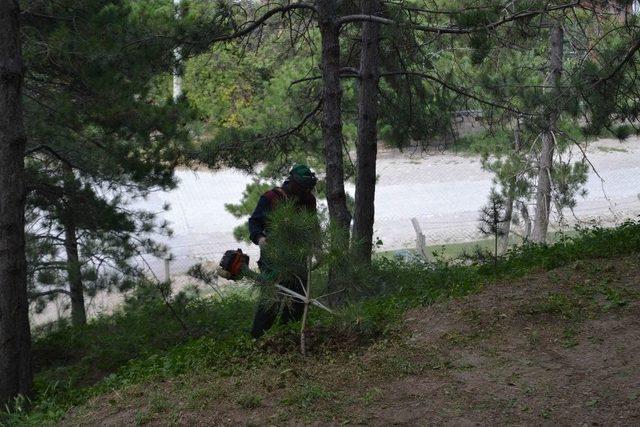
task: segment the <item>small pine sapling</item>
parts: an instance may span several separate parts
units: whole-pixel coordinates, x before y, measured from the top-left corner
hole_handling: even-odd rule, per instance
[[[481,209],[479,221],[480,221],[479,230],[484,236],[493,236],[494,240],[494,254],[493,252],[494,263],[497,263],[498,255],[498,243],[500,238],[504,236],[505,233],[503,225],[507,220],[506,215],[505,198],[494,189],[496,188],[492,188],[489,196],[488,203]]]
[[[324,296],[311,297],[311,272],[329,262],[334,251],[327,250],[331,240],[328,231],[322,227],[317,214],[313,212],[302,211],[290,202],[281,202],[278,206],[269,216],[269,233],[266,246],[262,254],[262,259],[265,266],[264,270],[272,272],[272,281],[260,284],[269,292],[268,285],[274,286],[277,295],[302,302],[304,306],[301,322],[300,336],[301,354],[306,355],[306,332],[309,306],[314,305],[327,311],[332,312],[318,300]],[[290,282],[292,278],[300,284],[302,294],[279,284],[284,281]],[[315,263],[311,262],[315,257]]]
[[[266,244],[261,251],[261,269],[259,273],[245,267],[240,275],[232,277],[222,268],[217,269],[220,275],[234,280],[247,279],[258,285],[263,302],[277,304],[281,302],[290,304],[295,301],[304,305],[301,318],[300,341],[301,354],[306,355],[306,331],[308,320],[309,306],[314,305],[332,313],[319,299],[329,295],[323,295],[311,298],[312,277],[311,272],[330,263],[339,254],[330,247],[330,228],[323,228],[316,213],[302,210],[290,201],[281,201],[269,215],[269,231]],[[213,281],[215,274],[204,271],[201,264],[190,269],[189,274],[193,277],[208,283]]]

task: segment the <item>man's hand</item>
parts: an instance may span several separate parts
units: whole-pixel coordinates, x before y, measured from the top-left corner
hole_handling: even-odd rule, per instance
[[[258,244],[261,250],[265,250],[264,249],[266,245],[267,241],[265,236],[261,236],[258,241]]]

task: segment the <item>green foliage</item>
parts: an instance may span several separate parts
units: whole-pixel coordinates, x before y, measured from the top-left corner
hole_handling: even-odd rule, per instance
[[[225,204],[225,209],[235,217],[239,219],[244,218],[252,214],[257,204],[260,197],[267,191],[275,186],[255,178],[252,182],[248,184],[242,194],[242,197],[239,203],[235,204],[229,203]],[[239,241],[250,242],[248,225],[246,223],[239,226],[234,229],[234,238]]]
[[[501,225],[505,222],[504,214],[505,206],[505,200],[500,194],[496,192],[495,188],[492,188],[489,196],[487,205],[481,209],[479,221],[480,222],[479,231],[484,235],[500,237],[502,229]]]
[[[161,254],[165,249],[150,238],[151,233],[171,234],[166,224],[156,220],[156,214],[134,209],[130,204],[156,190],[173,188],[175,184],[173,172],[178,163],[188,163],[190,140],[187,125],[194,117],[187,103],[173,103],[165,77],[173,66],[171,37],[154,37],[158,34],[171,35],[176,30],[172,4],[163,1],[93,0],[81,2],[64,0],[59,2],[38,2],[29,5],[23,28],[24,59],[29,72],[25,79],[24,109],[28,144],[25,162],[28,191],[26,206],[29,228],[27,253],[31,296],[35,298],[43,291],[67,290],[68,285],[66,259],[64,241],[76,241],[79,254],[80,275],[89,296],[102,289],[124,290],[140,272],[128,262],[138,252]],[[60,293],[38,300],[39,308]]]
[[[239,219],[245,219],[252,214],[257,204],[260,197],[268,190],[282,185],[277,179],[284,179],[291,165],[287,162],[273,161],[268,164],[259,174],[259,176],[246,186],[239,203],[234,204],[230,203],[225,204],[225,209]],[[235,227],[233,232],[235,240],[249,242],[249,232],[247,222]],[[313,193],[317,199],[325,198],[325,180],[319,180]],[[353,212],[354,198],[347,193],[347,207]],[[316,160],[311,163],[316,171],[322,167]],[[295,158],[305,158],[300,155]]]
[[[38,369],[52,369],[53,379],[63,380],[67,365],[71,364],[82,367],[80,376],[69,381],[83,384],[110,374],[131,360],[152,353],[169,349],[177,344],[205,334],[223,333],[224,327],[215,331],[226,318],[234,318],[241,324],[244,316],[250,316],[250,308],[243,307],[245,296],[241,294],[228,296],[221,304],[211,298],[197,298],[197,295],[181,293],[169,298],[174,311],[187,325],[189,329],[185,331],[181,324],[167,308],[158,285],[149,283],[140,283],[133,294],[127,297],[123,308],[113,315],[99,317],[83,328],[76,328],[64,323],[54,326],[52,330],[41,330],[36,336],[34,343],[34,356]]]
[[[485,160],[492,155],[497,155],[499,156],[506,155],[513,150],[513,132],[508,129],[496,129],[482,130],[476,133],[461,137],[457,140],[453,146],[453,150],[481,155]]]
[[[552,172],[552,179],[556,186],[555,192],[553,196],[557,206],[564,207],[574,208],[577,204],[576,196],[586,197],[587,191],[583,186],[587,180],[590,167],[586,160],[584,160],[572,164],[568,163],[559,163]]]
[[[298,388],[290,391],[284,399],[282,403],[286,405],[294,405],[302,409],[311,407],[318,400],[331,398],[333,394],[325,389],[320,385],[308,382]]]
[[[607,37],[599,38],[597,53],[588,56],[580,65],[580,69],[573,76],[572,82],[575,86],[584,100],[584,105],[589,118],[585,131],[591,135],[598,135],[605,129],[611,131],[622,139],[628,135],[627,129],[619,123],[626,121],[631,122],[636,120],[640,111],[640,107],[635,96],[637,81],[636,59],[629,58],[625,67],[621,65],[631,46],[635,43],[638,37],[637,29],[633,27],[638,21],[638,16],[630,13],[626,18],[630,27],[620,32],[616,21],[604,22],[601,31],[606,31]]]
[[[261,195],[273,187],[271,184],[261,182],[255,178],[252,183],[248,184],[243,193],[241,202],[238,204],[231,204],[229,203],[225,204],[225,209],[235,217],[237,218],[241,218],[252,213],[256,206]]]
[[[37,373],[36,380],[37,395],[34,412],[5,415],[6,423],[19,425],[49,423],[61,418],[69,406],[82,402],[94,395],[133,384],[173,377],[182,373],[209,370],[223,376],[265,366],[286,366],[288,354],[274,354],[252,343],[247,332],[255,299],[245,291],[231,292],[223,299],[175,297],[171,300],[176,310],[191,328],[187,335],[173,316],[166,309],[159,293],[149,287],[143,287],[137,296],[130,298],[124,311],[94,320],[85,329],[66,326],[36,334],[34,345]],[[386,258],[376,259],[368,275],[360,278],[368,283],[336,317],[317,310],[312,317],[312,330],[320,331],[320,347],[313,351],[323,352],[322,345],[335,345],[334,337],[339,337],[338,349],[350,351],[349,342],[359,345],[381,335],[399,333],[398,325],[406,309],[467,294],[496,279],[519,276],[537,268],[552,269],[584,259],[610,257],[640,252],[640,224],[629,222],[615,229],[594,228],[581,230],[575,237],[566,237],[553,246],[527,244],[511,251],[496,265],[477,264],[468,266],[446,262],[431,264]],[[551,295],[546,303],[538,309],[573,315],[573,303]],[[293,405],[303,405],[315,399],[325,398],[323,390],[311,383],[303,392],[289,402]],[[624,296],[611,291],[605,286],[599,286],[594,290],[580,291],[601,293],[612,304],[624,304]],[[260,397],[251,395],[242,400],[245,404],[255,405]],[[287,327],[268,334],[267,340],[286,333]],[[293,353],[296,346],[288,344]]]
[[[494,261],[497,261],[498,255],[498,239],[506,235],[504,224],[511,219],[506,217],[506,201],[504,197],[495,190],[495,188],[492,188],[486,205],[481,209],[479,221],[480,223],[478,228],[482,235],[493,237],[494,241]]]
[[[324,241],[317,214],[316,212],[303,211],[291,201],[281,201],[268,215],[269,227],[269,234],[263,256],[263,260],[269,268],[277,271],[279,276],[305,276],[309,259],[323,246]]]
[[[261,406],[262,402],[262,398],[254,394],[247,393],[242,395],[238,400],[238,404],[245,409],[253,409]]]
[[[624,141],[628,139],[634,132],[633,127],[629,125],[619,125],[614,128],[613,131],[614,136],[621,141]]]
[[[627,222],[614,229],[596,227],[592,228],[578,228],[579,234],[575,237],[566,236],[559,239],[558,243],[551,246],[542,245],[526,244],[511,253],[507,260],[503,264],[499,264],[503,271],[511,270],[515,272],[525,271],[533,262],[548,270],[564,265],[576,260],[586,258],[612,257],[630,253],[634,253],[640,250],[640,225],[636,222]]]
[[[184,79],[185,91],[190,102],[197,108],[204,123],[204,133],[200,139],[200,160],[210,165],[226,164],[234,167],[251,170],[260,162],[266,159],[291,163],[291,157],[297,157],[304,153],[306,157],[320,157],[320,136],[316,114],[304,120],[317,106],[317,86],[290,85],[294,81],[305,78],[313,67],[313,57],[307,45],[299,42],[295,56],[282,46],[276,34],[268,33],[259,45],[246,48],[238,45],[214,46],[208,53],[197,56],[187,62]],[[304,121],[306,126],[298,127]]]
[[[252,297],[249,291],[239,289],[226,295],[222,301],[211,297],[201,297],[193,293],[180,293],[168,298],[174,312],[169,311],[157,284],[141,283],[127,299],[122,309],[111,315],[105,315],[93,320],[86,327],[74,327],[64,322],[35,332],[33,348],[36,371],[35,385],[38,395],[38,413],[29,419],[36,425],[40,419],[50,420],[60,418],[64,413],[64,408],[81,402],[93,394],[156,376],[174,375],[194,365],[194,354],[189,351],[189,345],[178,350],[177,346],[188,343],[197,346],[215,342],[216,351],[232,354],[238,350],[238,342],[242,342],[249,328],[253,309]],[[185,322],[189,330],[184,330],[174,313]],[[173,361],[155,365],[165,357],[171,357]],[[135,366],[128,367],[133,359],[142,362]],[[213,352],[205,357],[216,357]]]
[[[154,190],[174,187],[174,166],[196,160],[213,167],[224,165],[250,170],[265,162],[259,178],[248,186],[240,203],[225,207],[239,219],[249,214],[260,196],[294,161],[308,163],[322,171],[322,148],[319,123],[318,32],[304,27],[305,36],[282,42],[288,30],[282,23],[265,27],[259,37],[212,46],[209,40],[243,26],[244,12],[261,10],[258,5],[197,1],[183,3],[180,22],[176,22],[172,3],[165,1],[66,1],[31,3],[23,21],[24,57],[29,72],[25,83],[25,111],[29,148],[26,162],[29,184],[27,216],[31,226],[28,253],[32,291],[66,285],[59,234],[74,221],[81,248],[82,275],[91,294],[100,289],[131,289],[136,271],[126,262],[137,250],[162,251],[147,235],[167,229],[149,212],[131,212],[126,205]],[[634,66],[611,75],[635,38],[637,18],[630,15],[626,33],[604,26],[609,36],[590,52],[589,31],[570,44],[575,51],[566,55],[562,100],[544,87],[549,53],[545,20],[561,13],[522,19],[490,32],[481,28],[508,14],[547,7],[541,0],[515,2],[506,9],[498,2],[458,0],[446,5],[459,11],[415,17],[391,2],[384,13],[401,23],[475,28],[471,34],[455,39],[447,35],[417,34],[400,25],[383,27],[382,69],[389,72],[381,83],[380,137],[397,148],[451,136],[451,113],[458,109],[481,109],[492,131],[463,142],[485,155],[485,167],[494,171],[503,196],[518,200],[530,199],[536,176],[537,137],[548,128],[548,113],[557,107],[561,119],[555,133],[558,155],[586,135],[608,129],[621,140],[631,135],[630,125],[615,126],[619,121],[636,119],[640,109],[632,95],[637,93]],[[207,368],[223,375],[284,360],[251,343],[245,336],[254,300],[248,292],[230,293],[220,300],[181,294],[165,299],[170,290],[142,282],[120,312],[96,319],[82,329],[62,324],[36,335],[34,350],[38,370],[36,412],[30,416],[17,412],[8,421],[39,423],[60,419],[68,406],[111,389]],[[588,229],[551,247],[526,244],[490,267],[478,259],[471,265],[441,261],[434,264],[387,259],[376,260],[369,270],[351,272],[350,304],[335,318],[318,312],[311,321],[324,334],[320,343],[329,346],[332,339],[357,336],[365,341],[393,330],[406,308],[468,293],[496,277],[522,274],[534,267],[553,268],[584,257],[608,256],[640,251],[639,224],[628,223],[615,230]],[[328,260],[346,256],[330,246],[332,230],[318,226],[317,218],[298,213],[289,203],[272,214],[272,231],[264,257],[280,275],[301,275],[309,256],[322,254],[315,276],[322,280]],[[573,207],[587,177],[587,162],[567,163],[555,161],[552,174],[555,205]],[[180,40],[186,59],[184,81],[187,97],[175,103],[170,100],[169,83],[176,40]],[[343,83],[344,140],[348,149],[354,141],[357,82]],[[357,27],[345,26],[342,39],[343,67],[357,69]],[[309,384],[289,403],[306,408],[316,400],[330,397],[320,385]],[[564,312],[569,304],[560,297],[550,296],[545,311]],[[490,232],[497,234],[497,193],[493,196]],[[237,404],[249,408],[260,405],[260,396],[246,395]],[[611,305],[624,304],[624,296],[604,292]],[[574,120],[581,115],[589,119],[584,133],[578,130]],[[97,268],[106,260],[117,273],[105,274]],[[580,10],[571,25],[590,24]],[[289,326],[271,332],[273,340],[287,334]],[[352,12],[353,4],[346,2],[341,12]],[[235,237],[246,238],[246,230],[238,229]],[[439,80],[460,90],[443,87]]]

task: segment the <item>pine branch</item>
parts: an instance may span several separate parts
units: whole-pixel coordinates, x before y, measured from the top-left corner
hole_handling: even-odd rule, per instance
[[[625,56],[612,72],[605,77],[599,79],[594,85],[598,85],[602,84],[616,76],[623,68],[627,63],[631,61],[631,60],[640,49],[640,37],[636,42],[627,52]]]
[[[309,4],[303,3],[295,3],[284,6],[277,7],[267,12],[256,20],[248,23],[246,27],[236,31],[234,33],[214,38],[208,41],[211,43],[227,41],[240,38],[252,32],[265,23],[268,19],[277,14],[284,13],[298,9],[307,9],[316,12],[315,7]]]
[[[51,295],[60,294],[64,294],[71,297],[71,292],[67,290],[63,289],[52,289],[54,290],[42,291],[44,292],[33,293],[29,295],[32,299],[38,298]]]
[[[578,0],[569,3],[551,7],[546,7],[537,10],[518,13],[504,18],[500,20],[486,25],[470,28],[448,27],[436,27],[412,24],[409,25],[412,29],[420,31],[441,34],[468,34],[478,32],[483,32],[495,29],[507,23],[524,19],[539,15],[553,11],[568,9],[580,6],[582,0]],[[340,18],[336,21],[339,27],[349,23],[358,22],[376,22],[387,25],[400,25],[397,21],[373,15],[356,14],[352,15],[347,15]]]
[[[235,28],[233,33],[215,37],[206,40],[204,44],[208,45],[213,43],[229,41],[244,37],[260,27],[273,16],[279,14],[283,14],[291,11],[304,9],[313,11],[315,14],[316,10],[313,5],[304,3],[295,3],[284,6],[280,6],[270,10],[254,21],[245,22],[245,27],[240,29]],[[148,37],[130,42],[123,46],[123,49],[138,45],[143,44],[152,40],[161,38],[172,39],[176,41],[179,45],[203,45],[203,43],[194,42],[165,35],[155,34]]]
[[[322,107],[322,100],[319,100],[314,109],[307,113],[298,124],[291,128],[287,130],[268,138],[272,140],[275,139],[281,139],[296,133],[301,130],[308,121],[316,115],[316,113],[320,111]]]
[[[340,71],[341,71],[341,78],[360,78],[359,71],[353,67],[342,67]],[[314,76],[306,77],[295,80],[290,83],[289,88],[297,84],[311,81],[318,80],[322,78],[319,74]]]
[[[472,93],[462,88],[453,85],[433,75],[421,72],[405,70],[407,71],[397,71],[382,73],[379,75],[382,77],[398,75],[403,75],[414,76],[433,81],[454,92],[466,97],[477,101],[483,104],[511,112],[527,116],[535,116],[531,113],[527,113],[513,107],[496,103],[482,98],[478,95]]]
[[[51,147],[43,144],[42,144],[30,149],[25,151],[24,156],[27,157],[39,151],[46,151],[54,157],[70,167],[75,168],[75,165],[69,160],[63,156]]]

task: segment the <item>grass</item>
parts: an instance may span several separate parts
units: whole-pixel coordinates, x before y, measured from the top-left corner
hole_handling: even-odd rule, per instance
[[[611,147],[602,146],[598,146],[597,149],[605,153],[619,152],[623,153],[628,152],[628,150],[623,148]]]
[[[514,136],[513,131],[505,128],[501,129],[499,127],[491,131],[484,129],[480,129],[477,131],[458,138],[451,144],[445,147],[446,151],[456,154],[461,154],[484,155],[488,154],[499,155],[505,155],[513,152],[513,140]],[[568,118],[562,121],[561,127],[564,134],[572,136],[569,138],[560,138],[558,142],[560,146],[570,145],[572,140],[583,141],[591,141],[601,138],[615,138],[623,142],[636,133],[632,126],[626,125],[619,125],[610,130],[606,129],[601,130],[598,134],[592,134],[590,130],[580,127],[579,124]],[[627,151],[622,149],[598,147],[602,152]]]
[[[302,363],[297,351],[297,325],[277,327],[258,344],[248,337],[255,297],[247,291],[232,292],[224,300],[177,294],[172,300],[175,311],[190,328],[186,331],[167,309],[154,288],[146,285],[116,314],[96,319],[84,328],[76,328],[66,325],[36,333],[34,340],[34,351],[37,370],[36,395],[31,413],[20,411],[4,415],[3,423],[10,425],[40,425],[57,421],[73,406],[81,405],[90,398],[117,390],[134,390],[146,383],[172,379],[185,380],[184,396],[196,408],[206,399],[217,397],[189,384],[189,373],[227,378],[254,372],[274,390],[298,384],[282,397],[282,405],[298,409],[342,398],[366,403],[375,400],[376,394],[346,397],[333,395],[328,385],[310,380],[308,375],[291,368]],[[330,364],[368,347],[384,350],[398,329],[404,313],[411,308],[469,294],[496,280],[521,276],[535,269],[550,270],[560,266],[573,264],[576,269],[582,268],[579,260],[640,252],[640,224],[628,223],[615,229],[594,228],[580,231],[574,236],[563,236],[553,245],[525,245],[511,251],[495,265],[479,263],[460,265],[443,258],[435,264],[403,261],[384,257],[377,259],[371,269],[355,278],[358,284],[349,304],[334,317],[317,310],[312,311],[310,338],[312,357]],[[584,302],[604,298],[611,307],[623,306],[631,297],[603,282],[591,287],[576,283],[574,296],[551,293],[531,304],[531,311],[573,319],[588,314]],[[451,366],[451,361],[434,359],[429,364],[417,363],[399,353],[379,363],[380,369],[396,374]],[[238,384],[217,391],[237,396],[234,401],[238,408],[248,409],[260,407],[264,398],[247,384]],[[170,404],[157,393],[140,412],[140,423],[147,421],[150,413],[170,411]],[[563,339],[567,346],[576,345],[568,328]],[[365,375],[362,369],[342,375]],[[464,336],[451,335],[450,340],[464,340]],[[533,332],[530,338],[532,346],[538,338]]]
[[[467,254],[484,253],[493,253],[494,249],[494,241],[492,237],[486,239],[474,240],[466,242],[460,242],[437,245],[427,245],[427,254],[431,254],[433,258],[444,260],[451,260],[458,259]],[[376,256],[384,258],[390,258],[403,257],[407,258],[418,257],[416,250],[403,250],[399,251],[386,251],[378,252]],[[577,236],[580,232],[572,230],[562,230],[564,231],[550,232],[548,236],[548,240],[550,244],[560,241],[568,237]],[[519,236],[516,236],[512,233],[509,239],[509,245],[513,248],[523,244],[524,239]]]
[[[260,407],[262,403],[262,397],[255,394],[247,393],[243,393],[236,402],[243,408],[246,409],[252,409]]]

